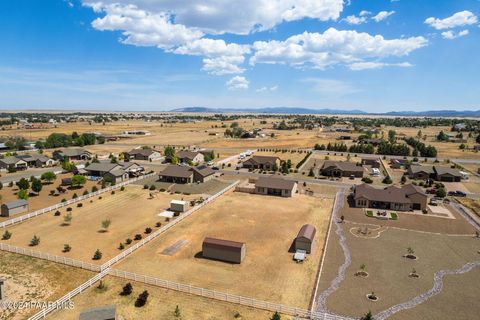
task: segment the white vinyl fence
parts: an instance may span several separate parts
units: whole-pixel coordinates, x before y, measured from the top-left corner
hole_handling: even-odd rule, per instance
[[[128,180],[106,188],[84,195],[78,197],[74,199],[67,200],[67,201],[56,204],[46,208],[40,209],[30,213],[0,223],[0,228],[4,228],[10,225],[24,221],[45,213],[53,211],[58,209],[89,198],[114,190],[121,188],[121,187],[140,180],[154,176],[157,173],[151,173],[146,175],[134,178]]]
[[[33,257],[41,259],[76,267],[96,272],[100,272],[101,270],[100,266],[94,264],[81,261],[65,257],[53,255],[46,253],[41,252],[14,246],[7,244],[0,243],[0,250],[24,255]]]
[[[98,281],[105,277],[108,273],[108,269],[98,274],[64,296],[53,303],[36,314],[29,318],[29,320],[34,320],[43,319],[50,313],[58,309],[69,305],[68,303],[72,298],[81,293],[85,290],[90,287]]]
[[[200,204],[196,205],[188,211],[180,215],[179,217],[167,224],[129,248],[107,262],[101,266],[101,270],[104,270],[110,267],[114,264],[123,259],[134,251],[146,244],[174,226],[198,210],[212,201],[235,187],[240,181],[236,181],[214,195],[208,198]]]
[[[183,284],[157,278],[114,269],[108,269],[110,275],[159,287],[164,288],[212,299],[236,304],[259,309],[291,315],[304,318],[314,319],[337,320],[346,320],[350,318],[317,312],[313,312],[302,308],[293,307],[280,304],[255,299],[255,298],[240,296],[209,289],[194,286],[187,284]]]

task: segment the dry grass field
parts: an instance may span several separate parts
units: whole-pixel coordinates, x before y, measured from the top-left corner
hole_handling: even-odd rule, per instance
[[[195,196],[173,195],[165,193],[158,193],[156,199],[149,199],[149,191],[137,186],[129,186],[123,191],[117,190],[115,195],[103,194],[101,201],[98,196],[93,199],[93,204],[89,200],[83,201],[83,208],[78,208],[73,204],[72,218],[71,225],[64,225],[63,217],[67,214],[65,207],[61,209],[61,216],[54,216],[53,212],[42,215],[13,226],[7,229],[13,234],[10,240],[4,242],[21,247],[29,247],[30,241],[35,234],[41,239],[40,244],[31,248],[35,250],[89,262],[96,262],[91,259],[96,249],[100,249],[103,254],[102,259],[97,261],[99,265],[121,252],[118,248],[120,242],[124,242],[128,238],[133,239],[136,233],[145,236],[144,231],[147,226],[155,230],[155,222],[165,223],[164,218],[157,215],[169,206],[169,202],[173,199],[191,199]],[[111,225],[107,232],[102,232],[101,223],[107,219],[111,219]],[[64,244],[69,244],[73,249],[67,253],[62,252]]]
[[[237,319],[246,320],[269,319],[273,313],[260,310],[208,299],[192,295],[181,293],[152,286],[137,282],[131,282],[133,289],[131,296],[123,296],[119,295],[127,281],[122,279],[109,276],[105,278],[104,283],[106,286],[106,290],[98,290],[95,286],[89,289],[80,295],[74,298],[75,308],[72,310],[60,310],[49,316],[50,319],[73,320],[78,319],[79,315],[82,310],[94,307],[115,304],[117,308],[117,314],[126,320],[141,319],[175,319],[174,312],[178,304],[181,314],[181,319],[186,320],[232,320]],[[139,294],[145,290],[149,291],[149,296],[147,304],[140,308],[134,306],[135,301]],[[282,315],[282,319],[291,319],[287,315]]]
[[[33,195],[28,198],[29,207],[29,211],[21,214],[20,215],[40,209],[48,207],[55,204],[60,203],[62,199],[72,199],[72,197],[75,193],[79,196],[81,196],[85,190],[90,192],[92,187],[96,185],[98,189],[102,188],[100,184],[96,182],[88,180],[84,186],[80,188],[73,188],[69,189],[64,187],[67,191],[65,193],[54,196],[50,195],[50,191],[55,189],[60,185],[62,178],[67,178],[72,177],[72,174],[57,174],[57,177],[55,181],[49,184],[44,184],[39,195]],[[6,203],[18,200],[17,193],[19,190],[15,183],[13,187],[4,186],[0,191],[1,203]],[[0,217],[0,221],[5,221],[13,218],[17,216],[10,217]]]
[[[308,307],[313,289],[332,206],[332,200],[321,199],[299,195],[293,198],[281,198],[232,192],[222,196],[155,240],[147,246],[140,249],[118,265],[119,269],[226,292],[304,308]],[[201,258],[202,240],[207,236],[237,241],[246,242],[246,259],[238,265]],[[301,226],[306,223],[310,223],[316,226],[317,230],[315,249],[312,255],[302,264],[294,263],[289,249]],[[171,256],[160,254],[163,250],[179,240],[184,240],[188,243],[179,251]]]
[[[92,277],[94,273],[84,270],[26,256],[0,251],[0,278],[5,279],[5,287],[7,298],[11,301],[37,301],[39,302],[54,301]],[[19,319],[25,319],[39,310],[34,309],[12,310],[8,310],[0,308],[0,319],[10,320]]]
[[[478,260],[478,241],[471,236],[453,236],[421,233],[413,231],[392,229],[381,232],[380,237],[372,239],[357,237],[347,231],[347,244],[351,252],[352,262],[346,271],[346,278],[341,284],[339,289],[327,299],[327,306],[330,311],[350,316],[359,316],[371,310],[374,314],[396,304],[405,302],[429,290],[433,285],[433,274],[437,271],[444,269],[457,269],[466,263]],[[447,301],[441,308],[442,314],[437,309],[426,318],[415,313],[416,308],[407,313],[413,317],[399,314],[396,319],[405,319],[409,318],[422,319],[457,319],[456,314],[457,306],[472,306],[461,310],[464,319],[474,319],[478,313],[478,296],[480,292],[476,281],[467,281],[478,276],[478,269],[466,274],[457,276],[453,279],[447,276],[447,285],[445,289],[445,298],[451,297],[457,293],[454,301],[463,301],[458,305]],[[324,271],[321,277],[320,289],[325,290],[338,272],[338,267],[344,261],[343,254],[338,244],[338,236],[332,232],[325,260]],[[406,247],[412,247],[418,260],[410,260],[403,257],[407,252]],[[364,263],[369,276],[365,278],[359,277],[354,275]],[[373,291],[380,299],[375,302],[370,301],[365,296]],[[412,278],[408,275],[414,268],[420,278]],[[343,227],[347,230],[356,226],[348,223]],[[433,311],[424,309],[422,315]],[[438,302],[429,307],[440,307]]]

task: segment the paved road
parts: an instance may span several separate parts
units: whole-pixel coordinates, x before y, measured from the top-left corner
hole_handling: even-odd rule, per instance
[[[15,173],[9,174],[2,174],[2,177],[0,177],[0,181],[4,186],[9,184],[11,181],[16,182],[23,178],[27,178],[28,179],[32,176],[36,176],[34,177],[38,178],[45,172],[52,171],[58,174],[58,173],[62,172],[62,168],[59,166],[55,167],[41,168],[38,168],[30,169],[26,171],[20,171]]]

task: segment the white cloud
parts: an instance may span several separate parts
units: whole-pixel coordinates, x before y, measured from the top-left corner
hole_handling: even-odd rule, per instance
[[[255,31],[262,31],[271,29],[284,21],[292,21],[310,18],[322,21],[337,20],[342,12],[344,4],[344,0],[251,0],[247,1],[241,0],[205,0],[201,1],[181,0],[165,0],[161,1],[147,0],[102,0],[103,4],[116,4],[127,5],[134,4],[143,9],[153,12],[173,15],[176,24],[181,24],[190,28],[194,28],[208,34],[221,34],[225,33],[246,34]],[[97,9],[100,5],[98,0],[83,0],[83,4],[91,4]]]
[[[350,15],[343,19],[341,19],[351,25],[357,25],[365,23],[367,21],[367,17],[365,16],[360,16]]]
[[[361,91],[361,90],[344,81],[332,79],[316,78],[308,78],[300,80],[303,82],[312,84],[312,89],[316,92],[324,96],[334,97],[338,97],[354,93]]]
[[[383,20],[387,19],[387,18],[395,13],[395,11],[381,11],[376,15],[371,18],[377,22],[383,21]]]
[[[453,30],[449,30],[441,33],[441,34],[444,39],[448,39],[450,40],[468,35],[469,34],[469,30],[463,30],[459,32],[451,31]]]
[[[476,24],[478,22],[478,18],[471,12],[466,10],[464,11],[458,12],[451,16],[443,19],[432,17],[427,18],[424,23],[438,30],[452,29],[453,28],[463,26]]]
[[[343,30],[339,31],[334,28],[330,28],[322,34],[305,32],[302,34],[292,36],[284,41],[270,40],[272,41],[258,41],[253,44],[254,53],[250,60],[250,64],[254,65],[258,63],[275,64],[285,64],[298,67],[312,66],[315,68],[321,69],[338,64],[350,64],[358,62],[366,62],[370,59],[376,60],[393,56],[399,57],[407,55],[413,51],[427,45],[428,41],[423,37],[415,37],[389,40],[385,39],[380,35],[373,36],[367,33],[362,33],[352,30]]]
[[[366,10],[362,10],[359,15],[362,16],[360,17],[366,16],[371,14],[371,12]]]
[[[275,85],[270,87],[264,86],[255,90],[257,92],[275,91],[278,89],[278,85]]]
[[[372,61],[370,62],[361,62],[353,63],[347,66],[352,70],[357,71],[358,71],[370,69],[379,69],[385,67],[401,67],[405,68],[414,66],[410,63],[408,62],[396,63],[392,63],[378,62]]]
[[[226,85],[229,90],[244,90],[248,89],[249,86],[249,82],[245,77],[241,76],[235,76],[226,82]]]

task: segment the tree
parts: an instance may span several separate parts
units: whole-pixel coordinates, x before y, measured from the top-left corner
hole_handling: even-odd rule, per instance
[[[414,251],[412,247],[408,247],[407,249],[407,253],[410,255],[413,255],[414,253]]]
[[[28,200],[29,196],[29,194],[28,190],[22,189],[17,193],[17,195],[18,199],[27,200]]]
[[[175,149],[173,147],[169,146],[168,146],[164,148],[164,156],[168,158],[171,157],[175,156]]]
[[[2,240],[9,240],[11,238],[12,234],[10,231],[6,230],[5,230],[4,234],[2,236]]]
[[[396,131],[394,130],[389,130],[388,133],[388,138],[389,142],[393,144],[395,141],[396,135]]]
[[[63,251],[64,253],[72,251],[71,250],[71,246],[68,244],[64,244],[64,248]]]
[[[35,179],[32,183],[32,190],[38,194],[39,194],[43,187],[43,186],[40,180],[39,179]]]
[[[43,180],[47,182],[48,183],[50,183],[56,179],[56,174],[54,172],[48,171],[50,172],[46,172],[41,175],[41,180]]]
[[[34,235],[30,242],[30,246],[37,246],[40,242],[40,238],[35,235]]]
[[[82,175],[74,175],[71,180],[72,184],[72,186],[76,187],[83,186],[86,182],[86,178]]]
[[[446,190],[442,187],[441,187],[437,189],[436,192],[436,196],[442,198],[446,197],[447,193],[446,195]]]
[[[125,296],[127,296],[131,294],[133,290],[133,288],[131,284],[132,283],[127,283],[122,289],[122,293],[121,291],[120,295]]]
[[[147,301],[149,294],[147,290],[145,290],[140,294],[135,302],[135,306],[137,307],[141,307],[145,305]]]
[[[404,174],[401,178],[401,183],[404,184],[406,183],[406,177]]]
[[[181,313],[180,309],[178,305],[177,304],[174,312],[174,316],[176,319],[180,319],[181,317]]]
[[[390,176],[388,175],[383,179],[382,183],[387,184],[392,184],[393,182]]]
[[[109,227],[111,223],[111,220],[109,219],[105,219],[107,220],[103,220],[101,223],[102,228],[104,232],[107,232]]]
[[[64,222],[66,225],[70,225],[73,218],[71,213],[67,213],[64,217],[63,220],[64,218]]]
[[[360,318],[360,320],[372,320],[374,319],[372,314],[371,311],[368,311],[365,315]]]
[[[16,184],[19,189],[29,190],[28,189],[30,188],[30,184],[29,181],[25,178],[21,178]]]
[[[93,258],[91,259],[96,260],[100,260],[102,257],[102,252],[98,249],[97,249],[94,254]]]
[[[271,320],[281,320],[281,317],[279,313],[277,312],[276,311],[270,319]]]
[[[310,177],[314,177],[315,176],[313,168],[310,168],[308,175]]]

